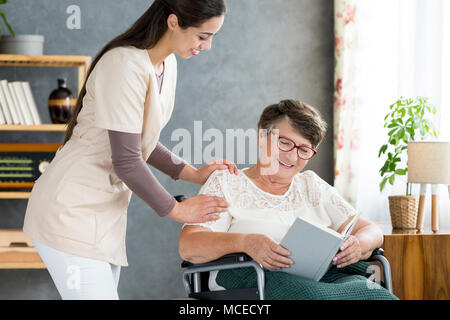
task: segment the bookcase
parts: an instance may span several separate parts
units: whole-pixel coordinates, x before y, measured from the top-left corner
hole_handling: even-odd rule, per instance
[[[24,234],[21,230],[10,230],[1,229],[0,223],[0,269],[45,269],[45,265],[40,258],[32,243],[31,239]],[[41,56],[11,55],[7,54],[0,54],[0,67],[4,66],[13,67],[74,67],[78,69],[78,95],[81,90],[92,60],[90,56],[70,56],[66,55],[60,56],[45,55]],[[65,132],[67,126],[63,124],[43,124],[39,125],[0,125],[0,135],[3,132],[18,132],[22,131],[31,132]],[[29,199],[30,192],[0,192],[0,208],[2,207],[1,202],[11,199]]]

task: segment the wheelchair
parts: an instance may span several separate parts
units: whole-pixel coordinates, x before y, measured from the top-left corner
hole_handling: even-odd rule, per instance
[[[183,283],[186,293],[189,298],[204,300],[264,300],[264,295],[265,277],[263,267],[244,253],[236,253],[227,255],[211,262],[195,264],[185,261],[182,262],[181,266],[183,269]],[[256,270],[257,284],[257,288],[245,288],[229,290],[210,291],[208,287],[208,279],[210,271],[233,269],[246,267],[252,267]],[[383,249],[379,248],[373,251],[371,257],[364,262],[379,262],[383,270],[383,279],[379,284],[388,290],[392,293],[392,281],[390,267],[388,260],[384,257],[384,253]]]
[[[244,253],[234,253],[222,257],[216,260],[206,263],[194,264],[184,260],[181,264],[184,289],[189,298],[204,300],[264,300],[265,276],[263,267],[249,256]],[[255,269],[257,280],[257,287],[253,288],[244,288],[229,290],[210,291],[208,285],[209,271],[215,271],[242,268],[251,267]],[[377,248],[372,253],[370,257],[364,262],[372,262],[381,264],[383,277],[379,284],[393,294],[390,264],[384,256],[384,250],[381,248]],[[175,196],[176,200],[180,202],[184,200],[184,196]],[[376,275],[374,271],[369,278]]]

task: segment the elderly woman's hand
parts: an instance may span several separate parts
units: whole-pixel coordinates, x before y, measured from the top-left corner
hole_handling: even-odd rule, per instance
[[[286,268],[290,266],[294,262],[287,256],[291,255],[289,251],[266,236],[261,234],[246,234],[244,241],[244,252],[250,256],[254,260],[259,263],[264,267],[270,269],[277,270],[281,268]]]
[[[332,263],[338,267],[336,268],[342,268],[357,262],[361,260],[362,252],[359,240],[354,235],[350,235],[345,242],[341,245],[339,253],[334,257]]]

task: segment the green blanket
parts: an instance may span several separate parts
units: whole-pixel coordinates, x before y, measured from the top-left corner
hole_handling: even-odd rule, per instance
[[[384,288],[368,279],[366,272],[369,264],[361,261],[352,265],[339,269],[334,266],[329,270],[319,282],[306,279],[280,271],[270,271],[265,269],[265,299],[270,300],[397,300],[399,299]],[[219,271],[216,278],[217,284],[227,289],[233,289],[257,287],[256,272],[252,267]]]

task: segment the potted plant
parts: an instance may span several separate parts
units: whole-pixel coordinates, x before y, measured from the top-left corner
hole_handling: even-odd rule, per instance
[[[408,171],[407,162],[407,155],[408,141],[413,141],[429,139],[437,136],[437,131],[429,117],[436,113],[436,107],[429,103],[429,98],[425,97],[407,98],[401,97],[395,103],[390,106],[390,110],[384,119],[384,127],[389,129],[387,143],[382,146],[379,151],[378,158],[387,157],[383,166],[379,171],[382,178],[380,185],[380,191],[383,191],[387,183],[394,185],[397,176],[406,176]],[[406,182],[406,195],[389,196],[389,205],[392,223],[393,228],[406,229],[412,229],[416,228],[417,213],[418,207],[418,196],[411,196],[411,184]]]
[[[2,18],[3,22],[8,29],[11,35],[14,37],[14,32],[12,28],[8,22],[4,13],[0,8],[0,17]],[[8,3],[7,2],[7,0],[0,0],[0,5]],[[2,26],[2,25],[0,22],[0,30],[1,32]],[[2,34],[0,33],[0,41],[2,38]]]
[[[43,49],[44,37],[41,35],[16,35],[7,20],[4,12],[0,8],[0,16],[3,22],[9,31],[11,35],[3,35],[0,33],[0,53],[7,54],[39,55],[43,55]],[[9,1],[7,0],[0,0],[0,5],[5,4]],[[0,21],[0,32],[3,24]]]

